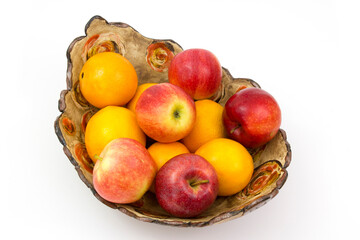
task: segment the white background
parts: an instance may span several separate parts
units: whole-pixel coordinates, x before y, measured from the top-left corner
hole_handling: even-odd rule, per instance
[[[360,8],[358,1],[324,0],[291,1],[287,0],[207,1],[120,1],[12,1],[1,7],[0,100],[0,150],[1,154],[0,183],[0,239],[248,239],[358,239],[359,192],[359,126]],[[210,50],[218,57],[222,65],[230,70],[233,76],[252,78],[277,99],[283,111],[282,128],[286,130],[293,154],[288,180],[278,195],[263,207],[243,217],[227,222],[203,228],[177,228],[142,222],[129,217],[104,205],[96,199],[80,179],[64,153],[54,131],[54,121],[59,114],[57,106],[61,90],[66,88],[66,49],[73,39],[84,34],[85,25],[93,15],[100,15],[110,22],[126,22],[147,37],[162,39],[173,39],[185,49],[198,47]]]

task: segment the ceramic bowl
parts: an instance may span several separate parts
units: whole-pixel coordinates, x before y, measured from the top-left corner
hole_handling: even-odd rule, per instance
[[[280,129],[276,136],[268,144],[256,149],[249,149],[254,161],[255,170],[250,183],[240,192],[234,195],[226,197],[218,197],[210,208],[197,217],[186,219],[174,217],[165,212],[158,204],[155,195],[149,192],[144,195],[141,200],[131,204],[117,204],[109,202],[99,196],[93,186],[92,179],[93,164],[87,153],[84,142],[84,130],[89,119],[98,109],[90,105],[82,95],[79,88],[79,74],[85,61],[94,54],[104,51],[113,51],[121,54],[133,64],[138,75],[139,84],[147,82],[167,82],[167,71],[172,58],[183,50],[180,45],[171,40],[161,40],[145,37],[126,23],[110,23],[99,16],[93,16],[85,26],[85,36],[78,37],[72,41],[67,50],[67,72],[66,79],[67,89],[61,92],[58,106],[60,113],[55,122],[55,131],[66,155],[74,167],[80,178],[98,200],[110,207],[118,210],[123,213],[142,221],[175,226],[194,227],[206,226],[240,217],[263,205],[277,195],[287,178],[288,174],[286,169],[289,165],[291,160],[291,150],[284,130]],[[251,87],[260,88],[259,84],[248,78],[234,78],[227,69],[223,68],[222,86],[212,99],[223,106],[226,102],[240,87]]]

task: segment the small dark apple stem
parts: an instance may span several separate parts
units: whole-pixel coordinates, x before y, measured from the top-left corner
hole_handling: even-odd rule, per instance
[[[235,130],[241,127],[242,126],[238,124],[237,126],[230,130],[230,134],[234,133]]]
[[[94,157],[97,161],[98,160],[102,161],[104,159],[102,158],[96,154],[95,153]]]
[[[204,183],[208,183],[210,181],[208,180],[202,180],[198,181],[195,182],[189,184],[191,185],[189,186],[193,187]]]

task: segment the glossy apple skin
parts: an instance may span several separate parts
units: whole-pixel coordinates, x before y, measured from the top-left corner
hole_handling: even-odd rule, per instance
[[[216,172],[212,165],[201,156],[189,153],[181,154],[171,159],[162,166],[156,176],[155,181],[155,191],[158,202],[163,209],[174,216],[184,218],[189,218],[197,216],[210,207],[217,197],[218,189],[218,180]],[[195,186],[190,185],[199,181],[205,181],[205,183],[201,183]]]
[[[127,138],[118,138],[106,145],[94,167],[93,174],[93,181],[94,187],[98,194],[106,200],[111,202],[124,204],[134,202],[140,199],[150,187],[155,177],[157,170],[156,164],[144,146],[135,140]]]
[[[207,50],[201,49],[189,49],[177,54],[171,62],[168,73],[169,82],[178,86],[185,90],[193,99],[197,100],[209,98],[214,95],[220,86],[222,77],[222,68],[218,60],[214,54]]]
[[[159,142],[165,143],[177,141],[188,135],[194,126],[196,117],[195,104],[191,97],[179,87],[169,83],[161,83],[150,87],[143,92],[139,98],[135,108],[136,119],[140,127],[145,133],[149,137]]]
[[[279,129],[281,122],[281,110],[275,98],[267,92],[258,88],[246,88],[236,93],[226,102],[223,114],[223,119],[224,125],[230,137],[248,148],[255,148],[263,145],[270,141],[275,136]]]

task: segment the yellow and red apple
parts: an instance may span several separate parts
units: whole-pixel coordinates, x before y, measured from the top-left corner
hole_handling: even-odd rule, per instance
[[[174,142],[183,138],[189,134],[194,126],[196,117],[195,105],[193,99],[183,90],[179,87],[169,83],[162,83],[150,87],[143,92],[139,98],[135,108],[136,118],[139,125],[146,135],[155,140],[163,143]]]
[[[93,172],[93,180],[94,188],[101,197],[110,202],[123,204],[135,202],[143,196],[150,187],[155,177],[157,170],[157,166],[145,147],[137,141],[129,138],[118,138],[108,143],[97,159]]]

